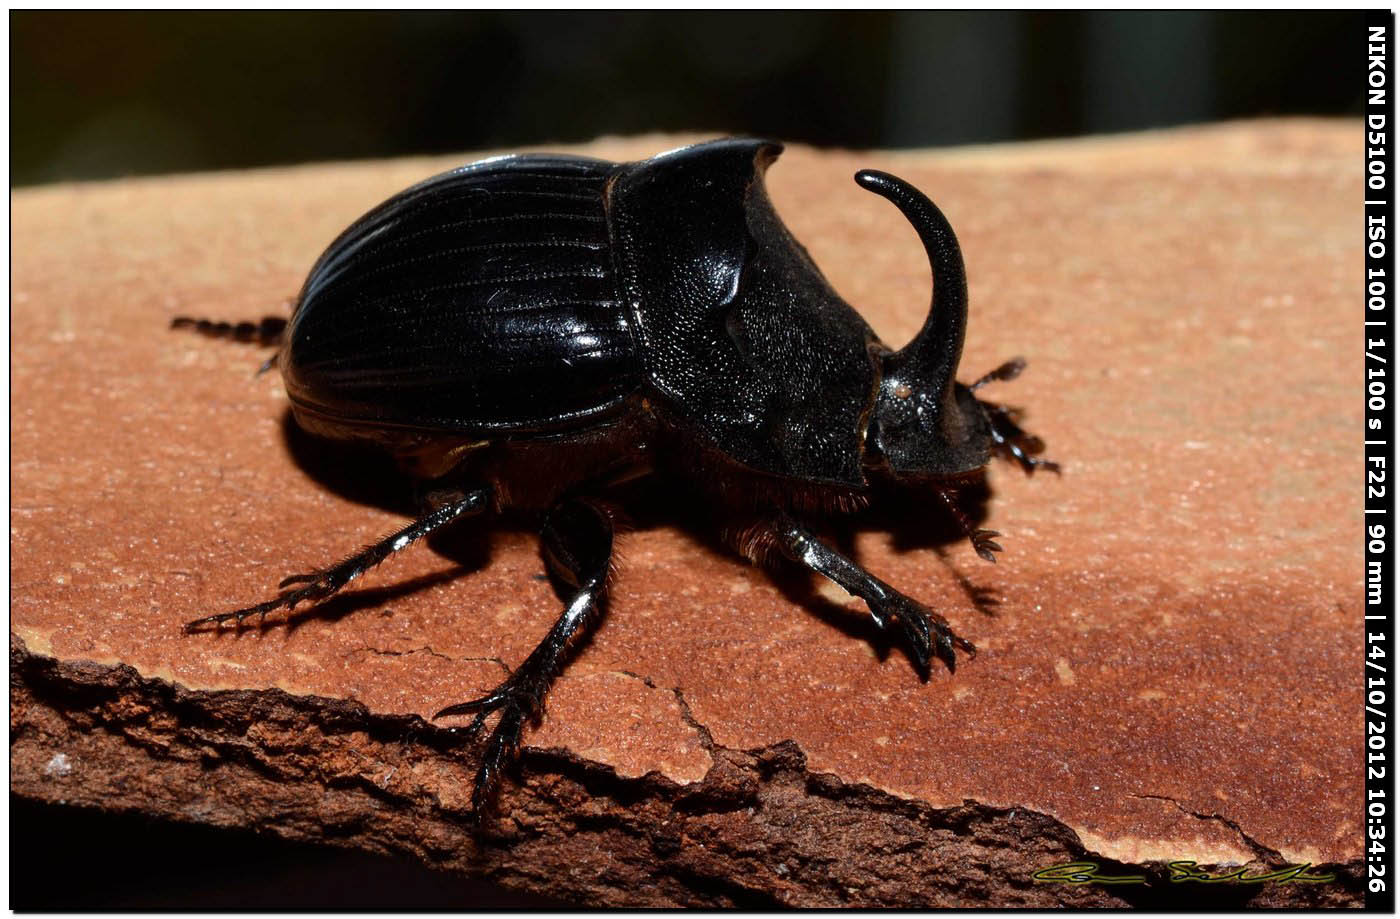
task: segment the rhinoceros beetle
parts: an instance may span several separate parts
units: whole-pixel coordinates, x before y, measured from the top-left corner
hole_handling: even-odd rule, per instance
[[[297,424],[315,435],[371,442],[392,452],[409,472],[433,485],[425,516],[340,563],[283,580],[280,595],[264,603],[195,620],[187,631],[322,600],[409,544],[462,518],[507,507],[540,513],[544,561],[574,593],[542,643],[493,692],[440,710],[434,718],[471,714],[471,737],[499,712],[476,778],[473,801],[479,813],[572,646],[597,618],[608,583],[614,528],[610,507],[599,500],[617,483],[646,474],[666,475],[723,510],[728,543],[755,561],[775,553],[830,579],[865,602],[876,625],[900,638],[925,678],[934,653],[952,670],[956,649],[976,653],[939,615],[870,574],[809,530],[808,518],[866,506],[877,483],[938,494],[981,557],[994,561],[997,532],[973,528],[954,499],[996,451],[1018,461],[1027,473],[1055,464],[1035,457],[1042,444],[1019,428],[1010,410],[976,398],[980,386],[1018,376],[1024,362],[1014,359],[967,386],[956,381],[966,325],[966,280],[959,245],[946,218],[925,195],[895,176],[867,169],[854,176],[861,186],[893,202],[917,230],[931,263],[935,287],[930,313],[914,341],[891,350],[833,290],[775,213],[764,188],[763,174],[783,149],[777,142],[735,139],[703,143],[624,165],[577,156],[519,155],[483,160],[434,177],[387,200],[343,231],[312,268],[289,319],[235,324],[180,318],[173,322],[212,335],[279,345],[276,356]]]

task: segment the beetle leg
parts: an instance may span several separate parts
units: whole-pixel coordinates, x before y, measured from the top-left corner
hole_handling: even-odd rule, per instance
[[[1015,421],[1012,411],[1003,406],[978,400],[989,423],[993,449],[1003,452],[1019,463],[1027,475],[1033,474],[1036,468],[1044,468],[1059,474],[1060,470],[1059,464],[1051,460],[1039,458],[1031,455],[1045,448],[1043,442],[1037,437],[1024,431]]]
[[[770,524],[778,546],[788,558],[831,580],[866,603],[875,622],[881,629],[890,630],[896,622],[920,670],[925,674],[934,651],[951,671],[956,667],[955,646],[972,655],[977,651],[972,644],[954,633],[944,618],[880,580],[815,536],[784,512]]]
[[[288,319],[277,316],[267,316],[257,322],[247,321],[234,322],[209,320],[182,316],[172,319],[170,329],[191,329],[210,338],[223,338],[246,343],[254,343],[264,346],[279,346],[277,350],[256,371],[255,376],[260,376],[277,365]]]
[[[434,714],[434,719],[452,715],[476,714],[465,730],[473,736],[481,731],[490,712],[500,710],[500,718],[488,741],[476,778],[472,802],[477,815],[483,814],[499,780],[500,773],[519,747],[525,721],[537,721],[543,709],[544,697],[562,665],[572,642],[595,622],[605,596],[612,555],[613,529],[611,518],[603,508],[582,500],[569,500],[551,509],[540,535],[546,562],[557,577],[577,590],[546,637],[505,681],[481,698],[449,706]]]
[[[180,316],[172,319],[170,328],[175,329],[189,328],[207,337],[229,339],[241,342],[263,345],[280,345],[288,321],[285,317],[273,316],[265,317],[258,322],[246,321],[239,322],[217,321]]]
[[[960,492],[956,489],[938,489],[937,494],[944,503],[965,535],[969,540],[980,557],[989,562],[995,563],[996,559],[995,552],[1003,551],[1002,547],[993,540],[1003,534],[993,530],[973,527],[972,523],[957,502]]]
[[[1027,475],[1033,474],[1037,467],[1060,473],[1060,467],[1056,462],[1031,456],[1044,448],[1043,442],[1038,438],[1022,430],[1016,422],[1013,411],[1002,405],[977,399],[989,426],[993,448],[1007,455],[1019,463]],[[991,382],[1015,380],[1026,367],[1025,358],[1015,357],[987,373],[968,386],[969,391],[974,391]],[[979,549],[978,554],[993,561]]]
[[[461,517],[482,512],[489,504],[491,490],[483,488],[463,495],[457,500],[437,508],[413,523],[345,560],[322,571],[306,574],[293,575],[281,581],[280,588],[299,583],[306,585],[284,592],[274,599],[247,608],[200,618],[185,624],[185,631],[192,631],[201,625],[222,623],[231,620],[239,623],[251,616],[265,617],[269,613],[282,608],[289,610],[304,601],[320,600],[330,596],[363,573],[424,536]]]

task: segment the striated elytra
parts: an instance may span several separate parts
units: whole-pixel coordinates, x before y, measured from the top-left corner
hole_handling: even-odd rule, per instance
[[[973,529],[956,500],[996,451],[1017,460],[1027,472],[1054,464],[1033,456],[1042,445],[1019,428],[1008,410],[974,395],[984,383],[1015,378],[1024,362],[1012,360],[967,386],[956,381],[967,316],[965,269],[955,234],[939,209],[913,186],[880,171],[857,172],[857,183],[894,203],[917,230],[935,277],[932,305],[919,335],[903,349],[891,350],[835,292],[777,216],[762,178],[783,147],[768,141],[737,139],[699,144],[626,165],[575,156],[522,155],[483,160],[435,177],[392,197],[347,228],[316,262],[287,321],[230,324],[180,318],[173,323],[213,335],[278,345],[276,356],[297,423],[318,436],[371,442],[389,450],[431,495],[424,517],[343,562],[282,581],[283,593],[265,603],[196,620],[191,630],[320,600],[412,542],[463,517],[509,508],[540,514],[544,561],[570,592],[563,612],[537,649],[494,691],[434,716],[475,715],[467,729],[474,736],[497,713],[477,777],[473,800],[480,814],[574,642],[595,621],[604,600],[614,544],[609,489],[644,475],[664,476],[708,504],[727,543],[755,561],[777,554],[825,576],[865,602],[875,623],[902,642],[925,677],[934,654],[953,669],[956,649],[976,652],[942,617],[870,574],[808,529],[811,519],[865,507],[875,495],[914,490],[940,496],[981,557],[994,560],[996,532]]]

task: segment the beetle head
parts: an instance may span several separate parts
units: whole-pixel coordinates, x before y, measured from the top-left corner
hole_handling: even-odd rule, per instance
[[[914,226],[927,252],[935,281],[929,315],[916,337],[903,350],[879,352],[881,380],[868,440],[898,478],[957,477],[983,467],[990,457],[991,433],[986,413],[967,387],[955,381],[962,350],[967,316],[967,291],[964,264],[955,235],[946,218],[928,198],[906,182],[880,171],[864,170],[855,175],[859,185],[892,201]]]

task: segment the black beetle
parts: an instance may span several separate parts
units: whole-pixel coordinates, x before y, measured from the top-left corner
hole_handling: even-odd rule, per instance
[[[1013,379],[1024,364],[1014,359],[968,386],[956,382],[967,314],[964,266],[955,235],[942,213],[918,190],[881,171],[857,172],[857,183],[893,202],[913,224],[926,248],[935,280],[931,313],[914,341],[891,351],[836,293],[778,218],[766,194],[762,175],[783,148],[774,142],[735,139],[698,144],[627,165],[574,156],[522,155],[483,160],[430,179],[391,198],[343,231],[312,268],[289,321],[232,324],[176,319],[209,334],[281,345],[276,355],[297,422],[315,435],[371,441],[391,451],[414,475],[431,482],[431,509],[419,520],[339,564],[283,580],[281,596],[257,605],[196,620],[185,628],[246,618],[324,598],[400,549],[459,518],[506,506],[543,512],[541,539],[546,563],[575,593],[546,638],[504,682],[484,697],[445,708],[434,717],[473,713],[472,736],[499,710],[474,788],[479,813],[529,718],[534,720],[571,643],[597,618],[612,558],[613,518],[597,497],[624,480],[650,473],[669,474],[724,510],[728,542],[755,561],[772,549],[863,598],[879,628],[897,631],[925,678],[933,653],[953,669],[955,648],[976,652],[942,617],[881,581],[810,532],[803,518],[867,505],[877,483],[938,493],[982,557],[994,560],[996,532],[974,529],[955,503],[960,488],[979,475],[993,450],[1017,459],[1026,471],[1055,464],[1033,457],[1042,444],[1019,428],[1010,411],[973,395],[987,381]]]

